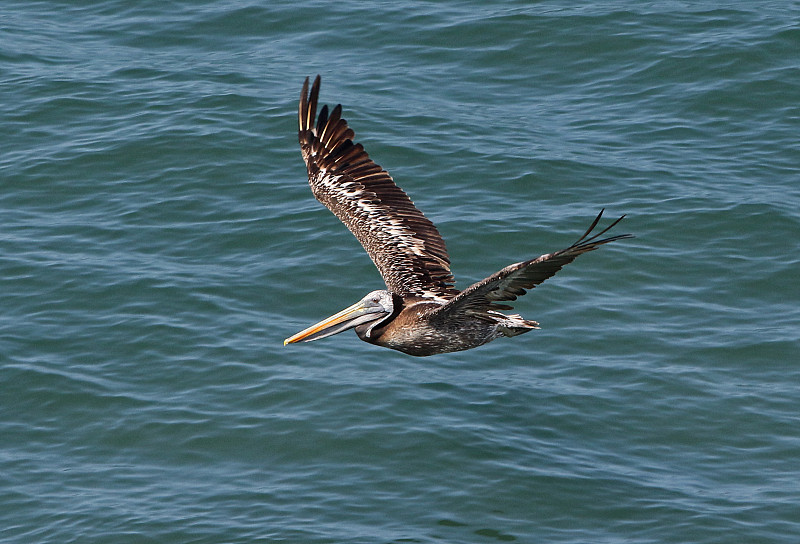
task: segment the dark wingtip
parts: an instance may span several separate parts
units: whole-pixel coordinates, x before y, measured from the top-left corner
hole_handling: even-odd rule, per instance
[[[315,78],[311,87],[310,96],[310,101],[315,107],[318,100],[319,92],[321,81],[320,75],[317,75]]]
[[[298,112],[299,120],[299,128],[300,132],[311,129],[313,125],[316,115],[317,105],[321,78],[318,74],[314,80],[310,92],[308,91],[309,79],[310,78],[306,77],[301,91],[301,95]]]
[[[298,110],[298,121],[299,131],[303,131],[304,129],[305,120],[307,119],[308,103],[308,93],[309,79],[307,76],[302,87]]]
[[[593,230],[599,222],[606,208],[603,208],[596,217],[588,228],[584,233],[573,245],[577,245],[586,239],[586,238]]]
[[[571,247],[576,248],[580,247],[593,249],[600,245],[610,242],[635,237],[631,234],[622,234],[599,240],[598,239],[625,218],[627,214],[624,214],[615,220],[609,225],[599,232],[589,237],[588,237],[597,225],[606,208],[603,208],[586,231]]]

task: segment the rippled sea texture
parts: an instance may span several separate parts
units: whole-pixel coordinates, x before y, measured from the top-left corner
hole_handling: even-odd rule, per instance
[[[125,2],[4,2],[0,30],[0,495],[0,540],[5,542],[380,543],[544,542],[553,543],[795,543],[800,541],[800,280],[800,61],[800,11],[795,3],[709,2],[636,3],[504,2]],[[637,235],[580,258],[516,304],[516,311],[542,323],[542,330],[466,352],[421,359],[364,344],[351,333],[285,348],[282,339],[383,285],[353,236],[310,195],[296,140],[296,104],[304,77],[322,74],[322,101],[342,105],[361,142],[441,229],[461,288],[513,262],[564,247],[580,235],[600,208],[627,217],[616,230]]]

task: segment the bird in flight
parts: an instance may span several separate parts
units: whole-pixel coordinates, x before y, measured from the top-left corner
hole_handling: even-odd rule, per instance
[[[317,75],[309,91],[309,78],[303,85],[299,106],[299,141],[313,195],[341,220],[363,246],[382,276],[387,288],[373,291],[351,306],[285,340],[284,344],[313,341],[353,328],[361,340],[416,356],[425,356],[474,348],[503,336],[512,337],[539,328],[537,322],[504,311],[514,309],[507,304],[552,276],[577,257],[604,244],[633,236],[625,234],[602,238],[624,215],[599,232],[592,234],[602,215],[602,210],[583,235],[570,247],[510,265],[461,291],[456,289],[445,244],[436,227],[415,206],[404,191],[395,184],[389,173],[371,159],[361,144],[353,142],[355,134],[342,117],[341,104],[329,110],[327,104],[317,113],[320,79]]]

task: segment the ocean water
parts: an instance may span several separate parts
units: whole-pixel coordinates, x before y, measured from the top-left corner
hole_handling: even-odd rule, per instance
[[[721,543],[800,543],[800,8],[796,2],[477,2],[436,2],[76,1],[4,1],[0,29],[0,542],[29,543]],[[354,237],[310,194],[296,136],[296,107],[304,77],[322,74],[322,103],[341,104],[361,143],[438,226],[447,243],[459,288],[512,263],[566,246],[579,236],[602,207],[609,218],[628,214],[616,230],[637,235],[581,257],[514,305],[543,329],[464,352],[419,359],[363,343],[351,332],[307,344],[283,347],[283,339],[384,285]]]

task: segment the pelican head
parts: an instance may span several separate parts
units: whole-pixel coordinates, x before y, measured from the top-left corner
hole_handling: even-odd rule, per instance
[[[370,324],[363,333],[368,339],[373,328],[391,315],[394,310],[393,296],[388,290],[377,290],[368,294],[358,302],[326,319],[307,328],[286,339],[284,345],[291,343],[312,341],[339,333],[359,325]]]

